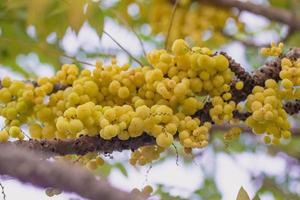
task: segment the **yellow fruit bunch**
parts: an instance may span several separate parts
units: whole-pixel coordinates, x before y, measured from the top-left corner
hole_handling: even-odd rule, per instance
[[[300,87],[299,89],[300,83],[300,58],[295,61],[293,61],[287,58],[283,58],[281,61],[281,70],[279,75],[282,80],[281,83],[282,88],[281,90],[281,94],[284,98],[289,100],[300,99]]]
[[[145,134],[155,138],[156,144],[152,146],[139,148],[133,153],[129,163],[143,165],[157,159],[162,151],[170,146],[176,138],[185,149],[202,148],[208,145],[209,133],[213,123],[220,124],[228,123],[233,124],[239,123],[239,119],[234,119],[234,112],[243,110],[242,104],[233,100],[230,88],[234,87],[238,90],[242,90],[244,86],[243,81],[238,81],[231,70],[228,58],[205,47],[190,47],[182,38],[174,41],[170,52],[165,50],[155,50],[146,55],[150,66],[141,66],[133,68],[126,64],[120,66],[114,58],[107,66],[100,62],[91,70],[79,70],[77,66],[72,64],[66,64],[52,77],[42,77],[32,81],[17,81],[6,77],[2,79],[0,93],[0,113],[5,119],[5,126],[0,132],[0,142],[4,142],[12,138],[23,140],[26,135],[22,125],[27,125],[31,138],[38,139],[75,139],[83,135],[92,136],[98,136],[105,140],[119,139],[124,141],[141,136]],[[290,99],[290,95],[297,99],[299,80],[298,76],[299,60],[293,61],[286,58],[281,60],[282,70],[279,75],[283,80],[278,83],[272,79],[265,81],[265,87],[255,86],[252,92],[247,98],[245,105],[246,109],[251,115],[247,118],[246,123],[257,134],[267,133],[264,142],[278,144],[280,139],[290,137],[289,124],[286,113],[282,104],[283,100]],[[104,161],[96,156],[83,163],[93,170]],[[240,134],[240,130],[235,128],[225,134],[225,138],[234,138]],[[207,101],[211,107],[207,111],[208,116],[204,118],[197,116],[205,108]],[[234,86],[232,80],[236,80]]]
[[[288,117],[286,112],[283,108],[281,95],[280,88],[277,82],[272,79],[268,79],[265,83],[265,87],[255,86],[252,92],[247,98],[246,105],[247,110],[253,114],[246,119],[246,124],[253,129],[253,133],[260,134],[266,133],[267,134],[264,138],[266,145],[272,141],[273,144],[279,144],[281,138],[288,139],[291,135],[289,130],[290,126],[287,116]]]
[[[224,55],[214,54],[210,49],[197,47],[190,48],[184,40],[177,40],[173,43],[171,53],[164,50],[155,50],[146,55],[151,66],[142,66],[131,69],[128,64],[120,66],[114,58],[109,65],[104,66],[102,62],[97,62],[95,68],[91,70],[84,69],[80,71],[76,65],[66,63],[53,77],[42,77],[32,81],[16,81],[6,77],[2,79],[0,93],[0,113],[5,119],[5,127],[0,132],[0,141],[4,142],[11,138],[24,139],[24,132],[21,126],[27,124],[31,139],[64,139],[77,138],[83,135],[94,136],[98,135],[106,141],[116,137],[120,140],[125,140],[147,134],[156,138],[157,147],[141,149],[133,153],[132,163],[144,164],[158,157],[160,152],[172,144],[177,134],[180,142],[185,148],[201,148],[207,146],[211,122],[200,121],[194,114],[203,108],[205,104],[202,99],[208,96],[222,98],[226,101],[230,100],[229,85],[232,79],[233,75],[229,67],[229,61]],[[224,105],[224,110],[230,117],[236,105],[229,101],[228,105]],[[93,160],[85,164],[93,169],[100,161]],[[144,155],[152,155],[146,159]]]

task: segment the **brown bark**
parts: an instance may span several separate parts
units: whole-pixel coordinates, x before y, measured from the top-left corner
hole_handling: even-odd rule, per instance
[[[251,92],[255,85],[264,86],[265,81],[268,79],[273,79],[277,81],[280,79],[279,74],[281,70],[281,58],[275,58],[274,60],[267,62],[262,66],[254,71],[250,74],[243,69],[242,66],[224,52],[220,52],[229,59],[229,67],[234,73],[237,79],[244,81],[244,88],[241,90],[236,90],[234,86],[236,80],[233,80],[230,93],[232,94],[232,99],[237,103],[244,101]],[[212,107],[212,104],[209,102],[205,104],[203,109],[196,112],[195,116],[199,118],[202,122],[205,121],[212,121],[209,115],[209,111]],[[292,113],[293,114],[297,113],[300,109],[300,102],[289,102],[284,105],[284,107],[287,113]],[[286,57],[293,60],[300,58],[300,48],[292,48],[284,55],[281,57]],[[249,113],[244,113],[234,112],[234,117],[239,119],[244,120],[249,116]]]
[[[300,30],[300,16],[296,15],[291,12],[287,10],[258,4],[255,4],[248,1],[247,2],[243,1],[235,0],[197,0],[200,2],[204,2],[218,6],[226,7],[231,8],[236,8],[241,11],[246,11],[259,15],[263,16],[267,18],[272,21],[276,21],[287,25],[292,29],[296,30]]]
[[[145,133],[141,136],[124,141],[114,138],[111,140],[105,140],[97,136],[92,137],[84,136],[76,139],[62,140],[35,140],[23,141],[7,142],[15,145],[25,147],[28,149],[38,150],[38,151],[62,155],[72,154],[83,155],[89,152],[95,152],[110,153],[114,151],[134,150],[142,146],[151,145],[155,144],[155,138]],[[277,58],[272,61],[268,62],[264,65],[256,70],[251,74],[245,71],[240,64],[236,63],[235,60],[230,57],[225,53],[221,53],[229,59],[230,64],[230,68],[235,74],[238,80],[241,80],[245,82],[245,86],[242,90],[236,91],[234,87],[231,87],[232,99],[238,102],[245,100],[252,90],[255,85],[264,85],[265,80],[272,79],[279,80],[279,73],[281,69],[281,62],[280,58]],[[212,103],[207,102],[203,109],[199,110],[194,116],[199,118],[202,122],[212,121],[208,111],[212,108]],[[288,114],[296,114],[300,109],[300,105],[299,100],[295,102],[289,102],[284,105],[284,107]],[[300,48],[292,48],[284,56],[285,56],[293,60],[300,58]],[[234,118],[237,118],[243,121],[249,116],[249,113],[240,113],[236,111],[234,113]],[[64,89],[64,86],[56,85],[57,90]]]
[[[16,178],[23,182],[32,184],[38,187],[46,188],[51,187],[58,188],[64,191],[74,192],[83,197],[93,200],[98,200],[102,199],[109,200],[126,200],[131,199],[136,200],[141,198],[125,192],[113,187],[105,181],[97,179],[94,175],[81,167],[60,161],[48,161],[40,159],[40,155],[34,152],[25,150],[19,147],[17,148],[11,145],[0,145],[0,175],[8,175]]]
[[[142,146],[152,145],[156,143],[155,138],[145,133],[141,136],[134,138],[130,138],[127,140],[121,140],[116,137],[109,140],[105,140],[98,136],[82,136],[78,138],[74,139],[60,140],[61,139],[51,140],[44,139],[40,140],[33,139],[27,140],[19,140],[12,142],[0,143],[0,146],[7,144],[28,149],[29,150],[34,150],[48,154],[51,156],[52,154],[57,155],[70,155],[68,154],[84,155],[89,152],[113,153],[113,151],[134,150]]]

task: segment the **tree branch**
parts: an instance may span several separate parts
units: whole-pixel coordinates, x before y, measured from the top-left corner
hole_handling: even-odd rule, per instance
[[[134,138],[130,138],[127,140],[121,140],[116,137],[109,140],[105,140],[98,136],[82,136],[78,138],[74,139],[70,139],[62,140],[59,139],[55,140],[49,140],[45,139],[39,140],[34,139],[26,140],[18,140],[13,142],[9,141],[5,143],[0,143],[0,146],[7,144],[28,149],[46,153],[50,156],[54,154],[55,155],[70,155],[68,154],[84,155],[89,152],[111,153],[115,151],[119,151],[120,152],[124,150],[135,150],[142,146],[152,145],[156,143],[155,138],[145,133],[141,136]]]
[[[226,56],[229,61],[229,66],[231,70],[235,73],[236,77],[244,82],[244,87],[242,90],[238,90],[234,87],[236,79],[232,81],[230,93],[232,94],[232,100],[238,103],[246,99],[249,94],[251,94],[252,90],[255,85],[264,86],[265,81],[268,79],[273,79],[277,81],[280,79],[279,74],[281,70],[281,58],[275,58],[274,60],[266,62],[263,66],[255,70],[250,74],[243,69],[242,66],[224,52],[220,53]],[[208,101],[203,108],[195,113],[194,117],[198,117],[202,121],[212,121],[208,111],[212,108],[212,104]],[[300,48],[292,48],[284,55],[281,57],[286,57],[292,60],[296,60],[296,59],[300,58]],[[242,113],[234,112],[234,118],[242,119],[246,119],[249,115],[249,113]],[[299,112],[300,108],[300,102],[298,102],[299,105],[299,110],[298,106],[284,106],[287,113],[292,112],[288,109],[293,109],[293,115],[296,111],[296,108]]]
[[[296,15],[291,12],[290,11],[278,8],[256,4],[250,2],[246,2],[237,0],[197,0],[200,2],[204,2],[218,6],[226,7],[230,8],[234,7],[241,11],[246,11],[259,15],[263,16],[269,19],[270,20],[279,22],[287,25],[291,28],[295,30],[300,30],[300,16]]]
[[[145,133],[139,137],[129,139],[125,141],[119,140],[118,138],[114,138],[111,140],[105,140],[98,136],[91,137],[87,136],[82,136],[76,139],[62,140],[34,140],[24,141],[6,142],[18,146],[27,147],[25,148],[61,155],[74,154],[83,155],[89,152],[97,152],[110,153],[114,151],[134,150],[142,146],[151,145],[155,144],[155,138]],[[281,69],[281,57],[270,61],[258,69],[257,69],[251,74],[245,71],[242,66],[224,52],[220,52],[229,59],[229,68],[235,73],[237,79],[244,81],[244,89],[237,91],[233,86],[231,87],[232,99],[237,103],[246,99],[247,96],[251,93],[254,86],[257,85],[264,85],[265,80],[272,79],[279,80],[279,73]],[[212,107],[211,102],[207,102],[203,109],[199,110],[193,117],[198,117],[203,122],[212,122],[209,111]],[[294,114],[300,110],[300,100],[295,102],[289,102],[284,105],[285,110],[290,114]],[[282,57],[287,57],[293,60],[300,58],[300,48],[292,48]],[[251,113],[240,113],[236,110],[234,113],[234,118],[244,121]],[[57,90],[66,88],[58,85]],[[30,82],[35,85],[37,82]],[[1,146],[4,143],[0,143]]]
[[[292,115],[298,113],[300,109],[300,100],[296,100],[295,102],[286,102],[288,103],[284,104],[284,108],[289,115]]]
[[[179,0],[175,0],[175,2],[173,6],[170,18],[167,32],[164,46],[166,50],[167,48],[168,50],[168,42],[169,38],[173,23],[175,14],[178,6]]]
[[[143,199],[141,198],[127,193],[113,187],[108,183],[98,179],[90,173],[82,168],[73,164],[73,165],[60,161],[51,162],[39,159],[40,155],[31,151],[24,151],[24,149],[9,145],[0,145],[0,175],[8,175],[16,178],[23,182],[30,183],[36,186],[44,188],[51,187],[59,188],[59,189],[70,192],[74,192],[83,197],[93,200],[105,199],[108,200],[114,200]]]
[[[243,44],[244,46],[254,48],[260,48],[265,47],[269,45],[269,43],[260,43],[262,44],[257,43],[254,41],[246,39],[242,39],[237,37],[234,35],[229,34],[224,32],[222,32],[223,35],[228,38],[234,41],[237,41]],[[276,43],[280,43],[280,42],[284,43],[295,33],[294,29],[290,28],[289,27],[288,31],[285,36],[281,37]]]
[[[116,137],[109,140],[105,140],[98,136],[83,136],[79,138],[74,139],[62,140],[45,140],[47,139],[39,140],[34,139],[28,140],[19,140],[12,142],[0,143],[0,151],[2,146],[11,146],[20,147],[29,150],[41,152],[43,153],[43,157],[50,157],[54,155],[68,155],[73,154],[80,155],[84,155],[90,152],[109,153],[116,151],[121,152],[125,150],[135,150],[143,146],[153,145],[157,143],[156,142],[154,137],[144,133],[143,135],[135,138],[131,138],[127,140],[121,140]],[[223,130],[225,131],[233,127],[237,127],[241,128],[245,132],[252,132],[251,128],[248,127],[243,124],[235,125],[226,124],[222,125],[213,125],[211,131],[212,132],[216,130]],[[300,134],[300,128],[296,127],[291,129],[292,134],[299,136]],[[240,115],[243,116],[247,118],[247,116]],[[1,158],[0,161],[1,164]]]

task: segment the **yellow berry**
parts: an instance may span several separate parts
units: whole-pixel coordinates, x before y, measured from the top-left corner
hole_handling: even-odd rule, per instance
[[[284,139],[289,139],[291,136],[291,132],[287,130],[283,130],[285,131],[282,131],[282,135]]]
[[[268,88],[277,88],[277,82],[273,79],[269,79],[265,81],[265,86]]]
[[[282,86],[286,89],[291,89],[293,86],[292,80],[291,82],[289,79],[283,79],[281,83],[282,83]]]
[[[100,135],[102,138],[108,140],[118,135],[119,129],[119,127],[115,125],[107,125],[107,127],[106,125],[102,131],[101,129]]]
[[[258,101],[254,101],[251,105],[251,109],[253,112],[258,110],[262,108],[262,103]]]
[[[84,127],[82,122],[78,119],[73,119],[69,121],[70,125],[69,127],[71,132],[73,133],[77,133],[81,131],[81,129],[82,131]]]
[[[244,85],[245,84],[241,81],[237,81],[239,82],[236,82],[235,87],[238,91],[239,90],[243,89]]]
[[[225,101],[227,101],[231,99],[232,95],[232,94],[228,92],[224,94],[222,95],[224,96],[222,96]]]
[[[31,137],[37,139],[42,137],[42,129],[40,125],[36,124],[33,124],[29,126],[29,130]]]
[[[21,129],[20,128],[16,126],[13,126],[9,128],[9,135],[14,138],[17,138],[21,133]]]
[[[9,139],[9,135],[7,131],[8,130],[1,130],[0,133],[0,142],[5,142]]]
[[[169,147],[172,144],[173,140],[173,136],[169,133],[163,133],[159,134],[156,138],[156,142],[158,146],[165,148]]]
[[[184,40],[180,39],[178,39],[174,41],[172,47],[172,52],[177,55],[182,55],[188,52],[189,48],[187,44]]]
[[[153,192],[153,188],[149,185],[148,185],[144,187],[142,191],[142,193],[147,194],[145,195],[149,195]]]
[[[120,87],[118,91],[118,96],[123,99],[125,99],[129,97],[130,93],[128,88],[126,87]]]
[[[264,143],[266,144],[270,144],[271,140],[272,139],[268,136],[265,136],[264,139]]]
[[[229,62],[227,58],[223,55],[219,54],[215,56],[214,57],[216,68],[219,71],[223,71],[227,70],[229,66]]]
[[[109,92],[112,94],[117,94],[119,90],[120,86],[121,88],[119,81],[113,80],[109,85]]]
[[[128,128],[129,135],[132,137],[137,137],[141,135],[142,135],[142,134],[144,130],[144,122],[141,118],[135,117],[131,119],[131,121]]]

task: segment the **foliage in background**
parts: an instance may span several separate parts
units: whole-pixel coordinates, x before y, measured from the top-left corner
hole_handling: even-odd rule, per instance
[[[89,0],[28,0],[24,1],[18,0],[4,0],[0,2],[0,64],[26,76],[33,76],[29,74],[17,63],[17,57],[22,54],[26,54],[33,52],[37,54],[41,62],[49,63],[56,69],[60,68],[61,59],[66,53],[60,42],[65,35],[67,29],[70,28],[77,34],[84,23],[88,22],[95,31],[101,36],[104,28],[104,16],[108,16],[117,20],[121,26],[131,26],[137,29],[140,38],[156,45],[154,38],[155,34],[166,33],[167,22],[164,21],[164,30],[158,30],[158,25],[153,22],[152,27],[156,26],[151,35],[144,34],[140,31],[154,11],[145,9],[150,4],[145,4],[145,1],[117,1],[117,3],[111,6],[103,6],[104,2],[96,2]],[[285,187],[280,187],[281,182],[265,174],[259,183],[256,199],[259,199],[259,195],[266,193],[271,193],[275,199],[285,199],[286,195],[291,199],[299,199],[299,195],[290,190],[293,179],[288,173],[283,176]],[[219,139],[220,144],[214,144],[214,150],[216,153],[226,151],[230,154],[242,152],[262,152],[254,143],[244,142],[249,140],[245,134],[241,139],[235,141],[227,148],[224,144],[221,134],[216,134]],[[214,200],[221,199],[221,195],[216,185],[214,177],[207,176],[202,186],[192,194],[202,199]],[[281,146],[280,149],[299,161],[300,149],[299,151],[300,140],[295,138],[287,145]],[[107,163],[99,169],[99,174],[104,177],[108,176],[113,169],[118,169],[124,176],[128,175],[126,169],[122,163],[115,163],[111,164]],[[294,6],[293,0],[288,1],[284,0],[270,0],[269,3],[274,6],[290,10],[299,11],[299,6]],[[183,199],[180,197],[174,197],[170,195],[168,188],[158,184],[156,194],[166,199]],[[253,49],[247,49],[246,54],[247,58],[251,65],[257,66],[261,62],[257,59],[257,55]],[[229,33],[240,39],[246,40],[259,33],[253,33],[247,30],[247,23],[245,31],[239,32]],[[216,47],[230,42],[231,40],[222,34],[223,30],[217,33],[221,38],[219,43],[212,43],[216,40],[210,40],[210,45]],[[289,38],[288,43],[296,46],[300,46],[300,33],[296,33]],[[131,17],[129,10],[135,3],[138,5],[139,13]],[[240,191],[239,196],[237,200],[246,200],[245,193]],[[165,17],[170,15],[172,9],[172,5],[166,5],[167,13]],[[270,155],[277,155],[278,151],[269,148]],[[169,155],[174,156],[174,152],[164,156],[159,162],[163,162]],[[272,26],[268,26],[265,31],[274,29]],[[281,25],[277,34],[281,33]],[[99,52],[95,52],[95,57],[97,57]],[[234,16],[234,17],[237,21],[239,16]],[[218,142],[218,138],[212,141]]]
[[[66,55],[65,50],[61,44],[61,40],[69,27],[77,34],[86,21],[101,36],[103,32],[105,17],[118,21],[120,25],[130,29],[134,28],[141,39],[157,46],[161,46],[153,39],[156,34],[162,34],[166,36],[173,5],[171,1],[120,0],[115,2],[103,0],[104,1],[80,0],[29,0],[25,1],[15,0],[2,0],[0,4],[0,64],[10,68],[26,76],[32,76],[21,67],[17,61],[18,55],[25,54],[32,52],[37,54],[41,62],[50,64],[56,69],[60,68],[62,56]],[[181,2],[174,18],[174,22],[170,37],[170,44],[175,38],[188,36],[195,43],[202,43],[211,47],[218,47],[229,42],[234,38],[245,40],[255,37],[260,32],[254,33],[247,28],[247,23],[240,20],[238,15],[228,10],[219,10],[213,7],[200,3],[193,3],[190,0]],[[295,5],[294,0],[272,0],[268,3],[275,6],[287,9],[293,9],[296,13],[300,9],[298,4]],[[289,44],[296,45],[300,43],[299,34],[298,32],[288,40]],[[101,52],[90,52],[90,53],[79,51],[77,55],[82,54],[86,57],[97,57],[101,56]],[[247,53],[247,57],[251,64],[256,64],[257,53]],[[141,31],[148,22],[150,26],[152,34],[146,34]],[[281,25],[276,32],[280,36],[283,29]],[[265,27],[264,31],[274,30],[272,26]],[[192,23],[196,19],[203,19],[196,21],[199,23]],[[197,16],[197,14],[202,13],[204,16]],[[157,10],[157,6],[163,7]]]

